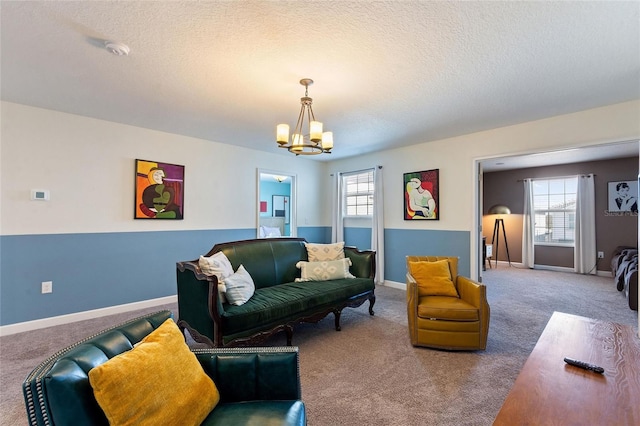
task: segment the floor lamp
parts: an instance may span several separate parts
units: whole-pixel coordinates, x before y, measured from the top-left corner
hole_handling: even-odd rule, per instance
[[[489,209],[488,214],[495,215],[500,215],[500,216],[495,219],[495,221],[492,239],[492,243],[495,247],[495,256],[496,268],[497,268],[499,240],[500,229],[502,226],[502,233],[504,240],[508,262],[511,267],[508,245],[504,223],[503,219],[501,215],[505,215],[511,214],[510,210],[507,206],[501,205],[494,205]]]

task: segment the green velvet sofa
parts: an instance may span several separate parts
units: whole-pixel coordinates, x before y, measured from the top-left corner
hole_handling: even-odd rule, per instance
[[[256,288],[255,293],[247,303],[239,306],[221,302],[218,292],[218,278],[206,275],[200,269],[198,260],[177,262],[177,285],[179,313],[178,325],[182,330],[186,329],[195,341],[215,347],[257,345],[276,333],[284,331],[287,337],[287,345],[292,345],[293,325],[303,322],[318,322],[330,313],[335,315],[335,329],[340,331],[340,314],[345,307],[357,307],[369,300],[369,315],[374,315],[373,306],[375,302],[375,251],[361,251],[353,247],[344,247],[344,256],[352,261],[348,271],[356,278],[346,278],[326,281],[294,282],[301,275],[296,263],[308,260],[305,238],[268,238],[228,242],[215,245],[205,256],[209,256],[221,251],[226,255],[235,270],[242,264],[251,276]]]
[[[298,350],[294,347],[272,347],[268,348],[236,348],[192,349],[206,374],[211,377],[220,393],[220,401],[205,419],[202,425],[229,425],[270,424],[302,426],[306,424],[306,409],[301,397]],[[165,310],[137,318],[104,331],[61,350],[41,363],[28,375],[23,384],[23,391],[29,424],[33,426],[53,425],[57,426],[108,425],[108,420],[95,399],[88,375],[91,369],[128,350],[172,316],[171,312]]]

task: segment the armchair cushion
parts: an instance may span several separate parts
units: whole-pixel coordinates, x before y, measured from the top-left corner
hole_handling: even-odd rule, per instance
[[[306,416],[304,402],[297,400],[283,400],[281,401],[247,401],[229,404],[223,403],[219,404],[216,408],[202,424],[202,426],[254,425],[306,425]],[[283,423],[283,419],[286,419],[287,423]]]
[[[452,279],[449,263],[447,259],[435,261],[425,261],[409,262],[409,272],[416,281],[418,286],[418,296],[438,296],[459,297],[458,293]]]
[[[107,417],[110,425],[150,425],[165,424],[200,425],[219,401],[220,395],[214,383],[204,371],[199,361],[186,344],[183,336],[172,319],[167,319],[164,323],[148,335],[132,349],[114,357],[89,371],[89,381],[93,389],[95,398]]]
[[[479,313],[477,308],[463,300],[459,298],[455,298],[442,296],[427,296],[420,298],[417,310],[417,317],[429,319],[456,321],[478,321],[479,317]]]

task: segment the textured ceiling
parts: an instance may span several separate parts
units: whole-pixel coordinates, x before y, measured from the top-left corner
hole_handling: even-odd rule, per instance
[[[563,2],[295,1],[1,1],[1,100],[24,104],[272,152],[287,153],[275,147],[275,123],[295,123],[304,89],[297,81],[306,76],[316,80],[309,90],[316,116],[335,134],[334,154],[316,159],[333,159],[459,135],[640,98],[640,2]],[[129,45],[130,56],[114,56],[103,48],[105,39]]]

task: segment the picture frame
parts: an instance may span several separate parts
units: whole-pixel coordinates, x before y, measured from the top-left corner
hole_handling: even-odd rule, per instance
[[[289,196],[281,195],[272,195],[272,217],[285,217],[285,224],[290,224],[290,207]]]
[[[638,181],[634,180],[627,180],[625,181],[616,181],[608,182],[608,212],[621,212],[638,213]]]
[[[185,166],[147,160],[135,159],[135,188],[134,219],[175,220],[182,220],[184,216],[184,186]]]
[[[440,203],[439,202],[439,169],[432,169],[432,170],[404,173],[403,178],[404,208],[404,220],[439,220]]]

